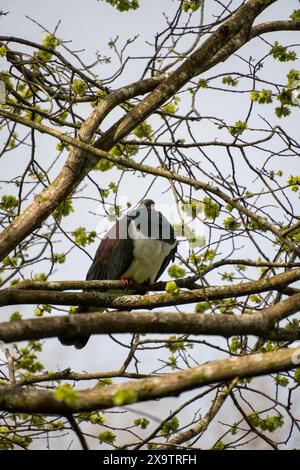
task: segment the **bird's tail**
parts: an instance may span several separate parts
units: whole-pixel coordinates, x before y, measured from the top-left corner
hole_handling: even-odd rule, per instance
[[[89,340],[90,336],[63,336],[58,338],[60,342],[60,343],[66,346],[75,346],[76,349],[81,349],[86,345]],[[89,307],[79,306],[76,311],[75,314],[80,313],[87,313]]]

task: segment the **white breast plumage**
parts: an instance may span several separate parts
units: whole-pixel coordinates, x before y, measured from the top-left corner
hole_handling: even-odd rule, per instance
[[[129,229],[129,236],[133,239],[134,247],[133,253],[134,259],[127,271],[122,276],[122,277],[131,279],[138,283],[142,283],[148,281],[153,282],[155,279],[161,267],[164,260],[175,246],[176,242],[172,245],[164,241],[157,239],[152,239],[147,237],[137,229],[134,223],[131,223]]]

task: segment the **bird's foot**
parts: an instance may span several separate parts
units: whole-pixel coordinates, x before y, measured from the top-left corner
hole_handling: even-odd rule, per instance
[[[123,278],[122,277],[121,282],[124,288],[128,289],[131,284],[132,284],[132,280],[128,278]]]

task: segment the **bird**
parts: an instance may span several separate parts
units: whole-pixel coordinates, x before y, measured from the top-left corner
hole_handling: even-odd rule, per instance
[[[128,288],[131,283],[136,283],[141,285],[140,293],[146,293],[150,284],[158,280],[170,262],[174,261],[177,248],[177,241],[174,229],[165,216],[155,209],[155,202],[151,199],[145,199],[138,206],[119,219],[115,223],[102,239],[96,252],[95,257],[86,275],[86,280],[121,280],[123,285]],[[89,336],[63,336],[58,338],[63,345],[69,346],[74,345],[76,349],[82,349],[88,342]],[[89,312],[89,307],[78,306],[76,313]]]

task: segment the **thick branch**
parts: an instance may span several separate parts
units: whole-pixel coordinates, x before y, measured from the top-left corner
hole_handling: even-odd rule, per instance
[[[86,411],[106,409],[120,405],[120,397],[124,397],[123,405],[137,401],[151,400],[168,396],[177,396],[182,392],[204,386],[213,383],[231,380],[236,377],[247,377],[258,376],[295,368],[299,360],[300,354],[300,348],[279,350],[274,352],[256,354],[216,361],[180,372],[172,373],[162,377],[153,377],[115,385],[108,385],[104,387],[88,389],[75,392],[74,399],[67,402],[57,398],[55,392],[27,388],[23,389],[16,387],[0,387],[0,409],[4,411],[31,413],[40,413],[66,415]]]
[[[269,0],[268,4],[261,3],[261,0],[248,0],[245,4],[234,13],[189,57],[164,81],[149,95],[123,118],[118,122],[100,139],[101,145],[105,144],[105,147],[113,145],[118,141],[123,138],[136,127],[136,122],[141,122],[141,118],[145,118],[170,98],[191,79],[206,70],[207,66],[216,54],[238,33],[243,37],[242,44],[245,44],[249,40],[249,36],[252,24],[257,16],[269,6],[278,0]]]
[[[20,281],[15,287],[19,289],[46,290],[62,291],[69,290],[95,290],[104,292],[110,289],[115,289],[125,291],[129,288],[124,286],[124,283],[118,280],[104,280],[72,281],[38,281],[26,280],[24,281]],[[196,288],[201,286],[194,284],[198,278],[197,276],[192,276],[176,280],[177,286],[181,288]],[[147,286],[149,291],[160,291],[164,290],[168,281],[159,281]],[[130,285],[130,291],[133,291],[141,289],[141,285],[132,283]]]
[[[112,333],[169,333],[201,335],[220,335],[226,337],[251,334],[267,338],[275,335],[274,328],[275,323],[300,310],[300,293],[293,296],[258,313],[238,315],[231,315],[221,314],[217,315],[175,312],[104,312],[63,316],[56,316],[0,323],[0,339],[8,343],[18,341],[60,336],[71,336]]]
[[[253,27],[251,31],[251,39],[256,37],[262,34],[279,31],[293,31],[300,30],[300,21],[299,21],[280,20],[282,21],[273,21],[260,24]]]
[[[123,309],[147,308],[151,309],[156,307],[160,307],[185,304],[204,301],[217,300],[232,297],[239,297],[247,295],[269,291],[287,286],[287,285],[300,279],[300,269],[294,269],[271,277],[239,284],[228,285],[196,289],[188,291],[183,291],[175,296],[169,293],[146,295],[121,295],[109,293],[94,292],[67,292],[35,290],[30,290],[14,288],[7,288],[0,291],[0,306],[23,304],[36,304],[36,303],[64,305],[81,305]]]

